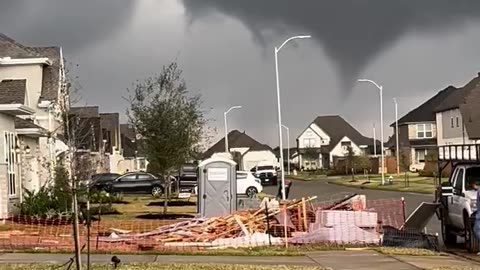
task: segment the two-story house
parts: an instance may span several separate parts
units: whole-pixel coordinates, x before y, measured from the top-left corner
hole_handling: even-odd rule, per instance
[[[437,142],[439,146],[448,145],[472,144],[480,142],[480,113],[478,107],[480,103],[480,74],[464,86],[455,91],[443,101],[440,105],[436,107],[437,137]]]
[[[419,106],[409,112],[398,120],[398,132],[400,153],[403,155],[407,153],[410,158],[410,170],[415,171],[424,169],[425,163],[425,159],[429,153],[435,153],[437,148],[437,139],[436,116],[435,108],[438,106],[453,93],[456,91],[456,87],[450,86],[439,92],[434,96],[423,103]],[[394,133],[387,144],[393,155],[395,155],[397,150],[396,147],[396,124],[395,122],[390,125],[393,129]]]
[[[340,116],[334,114],[329,116],[319,116],[305,128],[305,129],[297,138],[297,151],[299,154],[299,167],[306,169],[326,169],[332,167],[336,158],[345,158],[348,153],[348,148],[351,147],[355,155],[372,154],[374,140],[364,136],[345,120]],[[312,152],[315,153],[315,158],[312,158]],[[380,143],[377,141],[378,148],[380,149]],[[310,152],[307,158],[307,151],[311,151]]]
[[[35,190],[48,183],[52,176],[52,166],[55,162],[58,153],[65,150],[65,145],[56,137],[62,133],[61,120],[55,110],[55,106],[60,100],[64,83],[64,78],[62,50],[58,47],[29,47],[19,43],[3,34],[0,34],[0,131],[2,135],[0,142],[0,218],[4,218],[14,210],[13,205],[22,200],[22,192],[24,188]]]

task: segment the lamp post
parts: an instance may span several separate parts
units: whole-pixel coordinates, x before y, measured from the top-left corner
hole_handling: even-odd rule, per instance
[[[287,172],[289,176],[291,172],[290,171],[290,137],[289,128],[286,126],[282,124],[282,127],[286,129],[287,131],[287,161],[288,159],[287,168]],[[283,152],[283,149],[280,149],[280,152]],[[282,161],[283,163],[283,160]]]
[[[400,174],[400,157],[399,140],[399,136],[398,117],[398,103],[396,98],[393,98],[393,100],[395,107],[395,126],[396,144],[396,154],[397,176],[401,175]]]
[[[371,80],[367,79],[360,79],[357,81],[362,82],[367,82],[372,84],[378,88],[380,95],[380,103],[381,133],[381,140],[380,138],[381,146],[380,144],[381,152],[381,167],[382,185],[386,184],[385,183],[385,174],[384,170],[385,166],[384,159],[384,132],[383,111],[383,86],[382,86]]]
[[[286,199],[285,182],[284,172],[283,155],[282,129],[281,107],[280,96],[279,75],[278,58],[278,54],[281,49],[290,41],[297,39],[304,39],[312,37],[308,35],[306,36],[295,36],[291,37],[284,41],[280,47],[275,47],[275,63],[276,81],[277,99],[278,121],[279,142],[279,146],[281,150],[280,153],[280,160],[283,162],[280,162],[281,177],[282,193],[282,199],[284,200]]]
[[[374,157],[377,157],[377,152],[376,137],[376,131],[375,122],[373,125],[373,133],[374,149]]]
[[[224,119],[225,137],[225,152],[228,153],[229,153],[228,139],[228,135],[227,118],[227,114],[231,111],[235,109],[240,109],[243,107],[241,106],[232,106],[232,107],[228,109],[228,110],[224,112]]]

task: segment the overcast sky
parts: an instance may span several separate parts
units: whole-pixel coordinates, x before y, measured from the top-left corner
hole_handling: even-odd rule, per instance
[[[363,77],[373,79],[384,86],[385,120],[386,126],[394,120],[393,96],[398,98],[400,117],[448,85],[462,86],[480,71],[480,0],[425,0],[421,1],[347,0],[138,0],[0,0],[0,31],[27,45],[62,45],[67,60],[79,66],[73,70],[79,77],[85,104],[100,106],[103,112],[119,112],[124,114],[127,104],[122,98],[134,81],[158,73],[163,65],[177,58],[189,88],[202,94],[218,129],[220,138],[223,133],[223,111],[233,105],[242,105],[243,109],[229,114],[229,128],[243,130],[257,139],[272,146],[278,145],[274,61],[274,48],[293,35],[309,34],[314,38],[289,44],[279,54],[283,123],[290,127],[292,144],[299,133],[318,115],[339,114],[367,136],[372,136],[372,124],[380,125],[378,92],[372,85],[355,83],[357,79]],[[389,127],[385,133],[385,141],[392,132]]]

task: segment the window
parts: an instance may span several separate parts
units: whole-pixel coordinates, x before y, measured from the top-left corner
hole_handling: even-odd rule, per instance
[[[311,164],[307,161],[305,161],[305,166],[309,166]]]
[[[303,140],[304,148],[313,147],[315,146],[315,140],[316,142],[315,138],[307,138]]]
[[[463,181],[464,169],[460,169],[457,174],[455,178],[454,188],[459,191],[463,191]]]
[[[275,170],[274,166],[267,165],[265,166],[259,166],[257,167],[257,171],[270,170]]]
[[[137,177],[139,181],[143,181],[152,180],[155,178],[151,175],[147,174],[139,174],[138,177]]]
[[[461,126],[459,124],[459,118],[457,115],[456,120],[456,127],[457,127]]]
[[[417,163],[421,163],[425,162],[426,150],[427,149],[416,149],[415,151],[416,161]]]
[[[237,173],[237,180],[246,179],[247,178],[247,174],[245,173]]]
[[[351,146],[351,142],[349,141],[345,142],[341,142],[341,146],[343,147],[347,147]]]
[[[454,128],[454,120],[452,116],[451,118],[451,122],[450,120],[451,124],[451,128]]]
[[[314,161],[312,161],[311,164],[312,167],[315,167],[316,166],[316,162]]]
[[[4,160],[7,165],[8,185],[8,195],[12,197],[17,196],[17,188],[16,167],[17,157],[15,152],[15,148],[17,145],[17,139],[14,133],[8,132],[4,132],[4,147],[5,145],[4,154]]]
[[[433,138],[432,124],[418,124],[417,127],[417,138],[420,139],[429,138]],[[453,124],[453,117],[452,119],[452,126]]]
[[[129,174],[131,175],[127,175],[119,179],[121,181],[135,181],[136,179],[136,175],[134,174]]]

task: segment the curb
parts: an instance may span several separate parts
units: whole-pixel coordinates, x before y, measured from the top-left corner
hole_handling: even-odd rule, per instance
[[[354,186],[342,183],[332,182],[334,181],[328,181],[328,184],[338,185],[339,186],[343,186],[356,189],[362,189],[378,191],[398,192],[401,193],[410,193],[422,195],[433,195],[433,192],[427,192],[409,191],[405,191],[389,189],[381,189],[370,187],[366,187]]]

